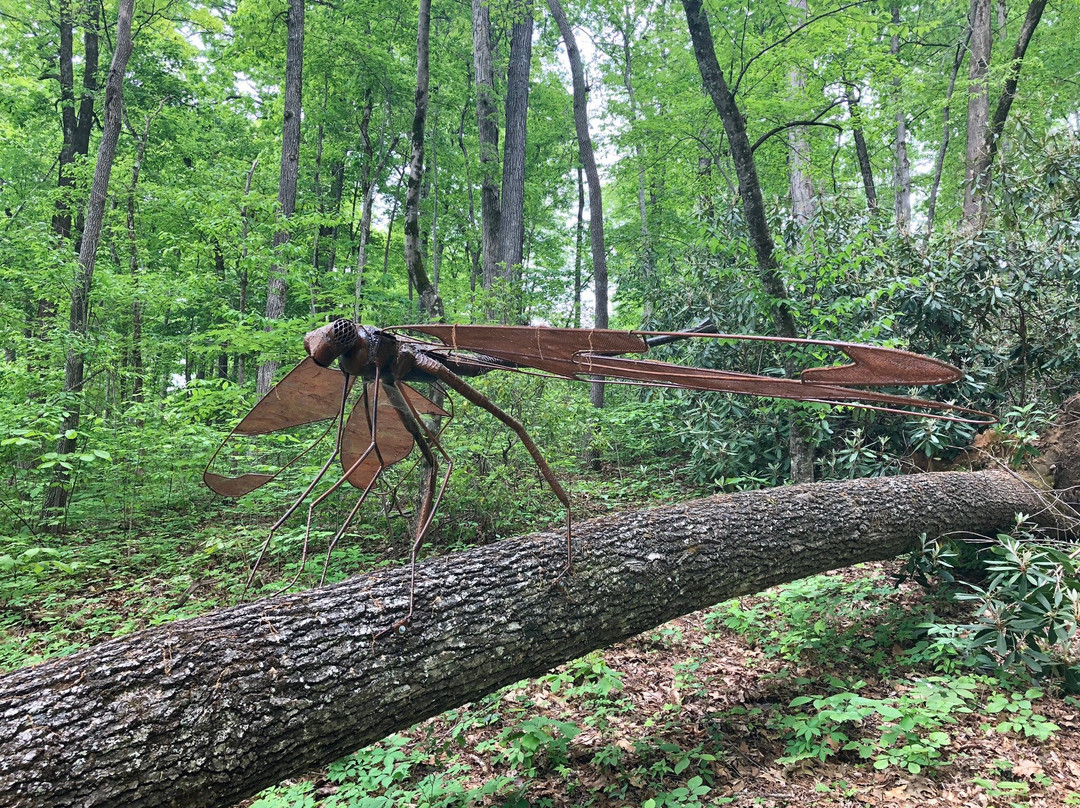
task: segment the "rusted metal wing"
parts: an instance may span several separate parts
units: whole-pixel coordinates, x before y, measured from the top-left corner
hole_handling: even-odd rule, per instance
[[[300,452],[273,473],[249,472],[234,476],[219,474],[210,470],[219,454],[234,437],[254,436],[331,419],[339,414],[343,398],[348,391],[342,389],[346,383],[351,389],[352,379],[347,380],[340,371],[321,367],[309,357],[301,362],[262,398],[232,431],[211,458],[203,475],[204,483],[219,495],[230,497],[241,497],[269,482],[308,450]]]
[[[352,409],[342,435],[341,462],[350,484],[361,489],[367,488],[380,470],[401,461],[409,455],[414,445],[414,438],[404,425],[401,415],[394,407],[389,396],[382,391],[376,396],[375,382],[366,384],[366,395],[360,397]],[[418,391],[407,384],[399,383],[398,387],[411,405],[421,415],[447,417],[448,413]],[[370,403],[377,400],[377,435],[372,435],[372,420]],[[357,464],[374,442],[379,452],[371,451]]]
[[[962,372],[940,360],[900,349],[835,341],[730,334],[694,333],[695,338],[756,341],[798,346],[824,347],[846,354],[851,363],[803,370],[797,380],[688,366],[624,356],[648,352],[648,337],[688,337],[686,332],[635,332],[593,329],[568,329],[520,326],[448,325],[412,325],[394,329],[436,337],[442,344],[430,349],[436,352],[473,352],[523,368],[535,369],[565,378],[583,380],[596,375],[631,383],[860,406],[906,414],[900,407],[918,407],[940,411],[918,415],[975,423],[993,423],[994,416],[971,409],[914,397],[861,389],[870,386],[911,386],[943,384],[960,380]]]

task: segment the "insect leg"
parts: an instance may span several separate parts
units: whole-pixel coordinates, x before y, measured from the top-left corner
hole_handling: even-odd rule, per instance
[[[437,434],[426,425],[414,406],[394,384],[387,384],[387,395],[419,447],[427,466],[420,508],[418,513],[414,539],[410,554],[410,585],[408,613],[389,627],[373,635],[375,639],[404,628],[410,621],[414,612],[415,588],[415,572],[417,556],[423,540],[445,491],[453,466],[452,459],[442,446]],[[436,490],[436,479],[438,464],[433,446],[443,458],[446,466],[441,483]]]
[[[367,448],[339,478],[325,491],[320,494],[309,506],[302,551],[300,568],[292,580],[280,591],[285,591],[293,586],[302,574],[306,566],[311,527],[315,510],[324,500],[344,484],[358,467],[374,452],[378,460],[378,467],[367,484],[359,500],[331,541],[324,564],[323,580],[330,554],[349,525],[378,478],[385,469],[386,465],[379,450],[377,439],[379,393],[381,388],[380,381],[380,373],[377,368],[375,375],[374,390],[370,404],[366,408],[370,416],[369,425],[371,440]],[[363,393],[367,405],[367,388]],[[339,448],[342,436],[339,434]]]
[[[445,385],[473,403],[489,412],[514,432],[530,454],[548,485],[566,509],[567,570],[572,567],[572,536],[571,503],[569,495],[561,485],[535,443],[522,424],[512,416],[501,409],[486,396],[432,357],[420,353],[417,357],[417,368],[433,376]]]
[[[301,494],[271,528],[268,535],[263,544],[248,577],[239,600],[243,600],[266,553],[276,532],[296,510],[325,475],[340,452],[344,423],[344,415],[350,387],[348,374],[343,374],[344,379],[342,396],[339,408],[334,450],[315,477]]]

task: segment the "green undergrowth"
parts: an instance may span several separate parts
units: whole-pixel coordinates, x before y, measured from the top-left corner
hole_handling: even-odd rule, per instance
[[[970,781],[987,804],[1020,804],[1052,794],[1061,805],[1073,798],[1027,758],[978,757],[965,750],[1007,739],[1009,746],[1033,750],[1054,745],[1062,735],[1062,696],[1075,683],[1077,593],[1075,551],[1047,543],[1024,524],[975,552],[927,541],[908,563],[846,570],[809,578],[660,627],[627,643],[568,663],[545,677],[512,686],[343,758],[317,775],[269,789],[250,804],[259,808],[371,808],[375,806],[677,806],[750,805],[768,789],[748,783],[813,781],[813,793],[838,805],[880,776]],[[78,650],[109,638],[236,603],[281,500],[281,493],[263,491],[232,505],[195,491],[135,520],[87,522],[82,530],[53,535],[13,529],[0,550],[0,670],[10,670]],[[468,420],[479,415],[459,412],[468,442],[455,444],[457,467],[424,553],[440,553],[561,523],[561,509],[517,444]],[[640,407],[613,407],[600,431],[606,464],[599,473],[583,473],[568,461],[555,464],[570,486],[579,518],[688,496],[694,484],[650,437],[655,425]],[[397,564],[408,551],[409,500],[406,482],[364,511],[330,558],[326,580],[333,582],[380,565]],[[350,503],[342,497],[317,513],[308,565],[301,571],[302,520],[288,521],[270,544],[248,597],[273,594],[298,576],[298,589],[318,584],[327,543]],[[735,477],[721,473],[697,492],[753,487],[763,480]],[[838,475],[874,458],[852,442],[852,455],[835,467]],[[658,412],[684,412],[676,402],[659,402]],[[504,463],[487,461],[504,447]]]
[[[946,591],[928,592],[872,567],[816,576],[655,629],[624,645],[578,659],[537,680],[521,682],[348,756],[317,777],[264,792],[251,808],[414,806],[701,806],[770,804],[740,774],[752,758],[754,773],[787,782],[808,796],[790,804],[841,804],[882,775],[900,780],[918,775],[945,784],[955,779],[969,783],[984,804],[1025,805],[1035,798],[1068,804],[1077,797],[1031,760],[1056,741],[1062,728],[1047,712],[1064,703],[1056,680],[1038,683],[1006,669],[986,670],[976,657],[937,647],[928,627],[964,614]],[[995,754],[982,759],[970,750],[978,744],[991,750],[1024,748],[1029,758]],[[741,698],[726,697],[735,686],[745,690]]]

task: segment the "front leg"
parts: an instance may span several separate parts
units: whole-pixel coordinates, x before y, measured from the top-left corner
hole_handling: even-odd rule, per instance
[[[425,354],[415,354],[415,368],[428,374],[476,405],[489,412],[514,432],[530,454],[548,485],[566,509],[567,570],[572,566],[571,520],[571,503],[569,495],[562,486],[531,437],[520,422],[437,360]]]
[[[392,632],[402,630],[410,621],[414,612],[415,590],[415,571],[418,552],[446,488],[452,468],[452,461],[435,434],[424,425],[419,414],[409,400],[392,381],[384,385],[388,399],[400,416],[403,423],[419,447],[427,468],[422,484],[421,501],[416,523],[414,540],[410,555],[410,583],[408,612],[405,617],[375,635],[374,640]],[[438,463],[433,446],[443,458],[446,464],[446,469],[440,486],[436,487]],[[404,368],[396,368],[399,372]]]

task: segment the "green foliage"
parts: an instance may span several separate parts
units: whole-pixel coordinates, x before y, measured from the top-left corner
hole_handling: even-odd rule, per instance
[[[810,659],[829,659],[843,657],[852,662],[864,654],[872,665],[886,662],[881,647],[886,640],[905,641],[916,634],[919,617],[903,610],[894,600],[895,587],[880,579],[829,574],[803,579],[768,592],[757,598],[726,603],[709,612],[706,618],[707,625],[725,627],[738,633],[759,647],[764,655],[794,662]],[[873,610],[881,621],[881,626],[868,625],[865,619],[866,610]],[[865,616],[861,621],[851,621],[851,615],[857,612]]]
[[[843,752],[853,752],[862,760],[873,760],[874,769],[898,767],[916,775],[925,769],[932,770],[946,763],[942,750],[951,744],[950,736],[941,728],[958,720],[958,714],[971,712],[977,693],[977,681],[969,676],[951,680],[940,677],[933,677],[904,688],[904,692],[892,699],[863,698],[856,693],[863,683],[854,683],[851,689],[828,696],[800,696],[791,701],[789,708],[812,706],[812,711],[788,712],[777,719],[777,728],[788,737],[787,754],[780,762],[793,763],[809,758],[824,759]]]
[[[599,699],[604,699],[622,690],[622,677],[619,672],[609,667],[601,654],[595,652],[568,663],[557,672],[547,675],[546,680],[553,693],[562,693],[569,698],[593,697]]]
[[[1080,657],[1078,653],[1077,622],[1080,617],[1080,581],[1077,574],[1076,549],[1056,546],[1039,539],[1021,520],[1012,534],[1001,534],[982,553],[989,580],[983,585],[965,582],[966,591],[956,593],[957,600],[971,604],[972,622],[961,624],[936,624],[929,627],[930,634],[937,640],[961,651],[971,664],[990,669],[1000,668],[1032,678],[1052,677],[1061,679],[1067,688],[1076,689],[1080,681]]]

